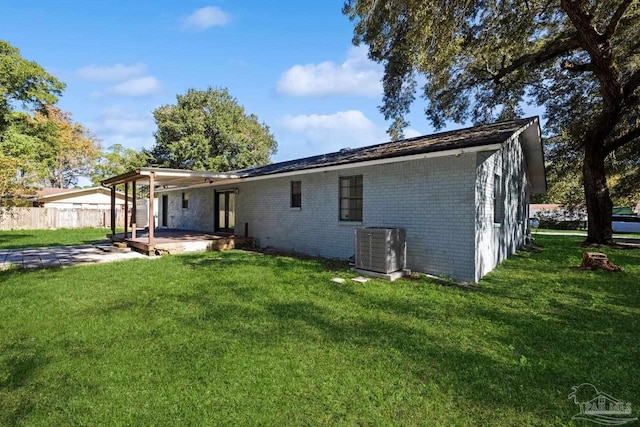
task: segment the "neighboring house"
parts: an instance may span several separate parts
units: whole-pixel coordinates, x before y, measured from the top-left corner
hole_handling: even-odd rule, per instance
[[[201,172],[144,168],[103,181],[110,186],[149,179],[160,199],[158,216],[161,227],[222,233],[248,234],[256,239],[257,244],[317,256],[346,259],[355,254],[354,231],[362,227],[390,227],[406,229],[407,267],[415,271],[450,277],[462,281],[477,281],[524,244],[528,230],[528,202],[530,194],[546,192],[545,170],[538,118],[527,118],[424,136],[226,173]]]
[[[31,197],[34,206],[39,207],[66,209],[111,209],[111,198],[109,189],[102,187],[90,187],[92,188],[72,189],[45,188],[37,192],[35,196]],[[125,199],[124,193],[116,192],[116,206],[121,209],[124,205]]]
[[[559,204],[533,204],[533,203],[529,205],[529,216],[532,218],[538,218],[539,214],[541,213],[556,212],[561,214],[565,211],[562,211],[562,206]]]
[[[115,192],[115,205],[112,211],[111,203],[111,190],[103,187],[94,187],[81,189],[69,189],[47,188],[38,191],[32,196],[24,196],[25,204],[13,210],[13,214],[0,223],[0,230],[35,229],[74,228],[87,227],[110,227],[112,218],[115,226],[120,227],[124,224],[124,212],[125,198],[123,193]],[[130,203],[133,197],[129,197]],[[113,215],[109,215],[111,210]]]

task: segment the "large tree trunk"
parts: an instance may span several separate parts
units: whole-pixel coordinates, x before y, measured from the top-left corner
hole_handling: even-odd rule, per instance
[[[607,153],[604,142],[615,134],[616,125],[620,122],[625,101],[625,94],[619,70],[615,62],[610,40],[617,24],[633,1],[627,0],[620,2],[604,33],[598,32],[591,9],[590,2],[583,0],[561,0],[561,6],[575,27],[580,44],[589,57],[587,62],[600,86],[603,108],[600,119],[587,136],[583,169],[583,178],[588,216],[588,235],[586,243],[608,244],[613,242],[611,223],[613,206],[608,189],[604,164]]]
[[[588,235],[585,243],[592,244],[609,244],[613,242],[612,231],[612,210],[613,206],[606,180],[605,165],[605,156],[599,144],[589,141],[585,147],[585,153],[583,169],[583,179],[588,218]]]

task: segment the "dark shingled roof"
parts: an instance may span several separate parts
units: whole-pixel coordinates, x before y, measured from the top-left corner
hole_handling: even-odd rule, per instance
[[[345,149],[332,153],[288,161],[235,171],[234,172],[243,177],[261,176],[324,167],[405,156],[503,143],[519,130],[532,122],[537,118],[525,118],[478,126],[406,139],[353,149]]]

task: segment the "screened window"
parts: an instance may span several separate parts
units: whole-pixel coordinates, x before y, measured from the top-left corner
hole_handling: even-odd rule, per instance
[[[363,213],[363,179],[361,174],[356,176],[342,177],[340,179],[340,220],[345,221],[362,221]]]
[[[188,209],[189,199],[189,193],[187,192],[183,192],[182,195],[182,209]]]
[[[291,184],[291,192],[290,207],[293,208],[300,208],[301,206],[301,181],[292,181]]]

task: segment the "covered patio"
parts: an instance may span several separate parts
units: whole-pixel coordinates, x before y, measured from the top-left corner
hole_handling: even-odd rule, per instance
[[[102,181],[102,185],[111,189],[111,234],[107,236],[114,242],[125,242],[129,247],[146,254],[154,254],[173,253],[204,250],[222,250],[251,245],[253,241],[248,235],[248,229],[243,236],[227,233],[217,233],[205,231],[162,228],[157,228],[155,223],[156,213],[153,201],[158,191],[167,190],[177,190],[190,187],[232,184],[238,181],[240,176],[230,173],[223,173],[203,172],[162,168],[139,168],[130,172],[109,178]],[[141,186],[148,186],[148,193],[144,198],[148,198],[148,227],[138,228],[136,215]],[[115,228],[116,210],[116,188],[121,185],[125,196],[124,215],[124,233],[117,233]]]
[[[138,230],[135,238],[129,232],[126,238],[124,233],[113,234],[109,236],[113,242],[124,242],[130,247],[140,252],[150,255],[157,254],[155,255],[187,252],[213,250],[217,251],[252,246],[253,242],[253,238],[228,234],[225,235],[188,230],[170,229],[164,229],[160,228],[155,230],[153,243],[149,243],[149,234],[148,229]]]

